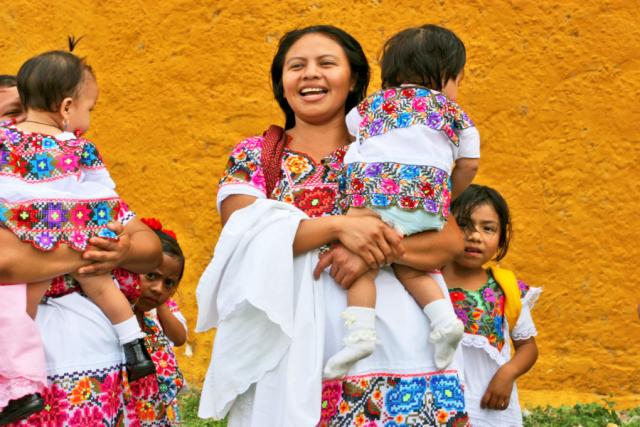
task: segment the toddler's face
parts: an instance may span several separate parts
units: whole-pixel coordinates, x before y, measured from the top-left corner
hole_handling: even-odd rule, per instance
[[[492,205],[485,203],[475,208],[472,212],[470,216],[472,224],[458,224],[464,233],[464,252],[455,259],[456,263],[468,268],[480,268],[494,257],[498,251],[500,236],[500,220],[498,215]]]
[[[456,101],[459,88],[462,81],[464,77],[464,69],[454,78],[450,79],[445,83],[443,87],[442,92],[448,98],[453,101]]]
[[[177,290],[181,268],[181,261],[163,252],[163,260],[160,266],[151,272],[140,276],[141,278],[141,294],[135,306],[142,311],[148,311],[161,305],[169,298],[173,296]]]
[[[82,134],[88,130],[90,125],[90,115],[97,101],[99,93],[97,83],[94,77],[88,73],[81,87],[69,108],[69,119],[68,130],[74,132],[78,131]]]

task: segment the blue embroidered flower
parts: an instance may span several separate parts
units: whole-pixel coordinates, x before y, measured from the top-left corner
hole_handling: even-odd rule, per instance
[[[429,95],[430,93],[430,91],[429,90],[420,88],[416,90],[416,97],[425,97]]]
[[[100,202],[94,207],[93,211],[92,220],[98,225],[102,226],[106,224],[111,221],[111,210],[106,202]]]
[[[503,325],[504,319],[503,321],[503,316],[496,316],[493,318],[494,324],[495,333],[501,337],[503,336]]]
[[[371,163],[366,166],[365,172],[365,176],[368,177],[377,177],[382,172],[383,168],[383,163]]]
[[[106,227],[101,229],[100,230],[97,235],[98,237],[116,240],[117,238],[118,240],[118,236],[116,233]]]
[[[446,412],[455,411],[462,411],[465,407],[463,392],[457,375],[445,374],[440,375],[435,375],[430,378],[430,389],[434,398],[434,404],[436,408],[443,408]]]
[[[385,401],[385,405],[387,409],[392,416],[419,411],[424,407],[424,398],[427,387],[426,378],[415,378],[410,380],[401,379],[394,388],[387,393]]]
[[[95,163],[98,163],[99,157],[98,159],[97,151],[96,147],[92,144],[86,144],[82,153],[81,158],[81,165],[86,166],[94,166]]]
[[[58,148],[58,145],[54,139],[50,137],[46,137],[42,139],[42,148],[48,150],[54,149]]]
[[[44,221],[46,225],[50,228],[61,228],[62,224],[67,221],[67,215],[68,211],[64,209],[61,203],[49,203],[44,210]]]
[[[382,119],[377,119],[370,125],[369,132],[371,136],[374,136],[379,134],[382,132],[384,123]]]
[[[409,127],[411,124],[412,120],[412,116],[411,114],[407,112],[402,112],[404,113],[399,114],[397,118],[397,126],[400,128]]]
[[[400,174],[401,178],[409,180],[416,178],[419,174],[421,169],[417,166],[413,165],[403,165],[400,170]]]
[[[375,110],[379,108],[383,102],[383,98],[382,95],[380,95],[375,97],[374,97],[372,101],[371,100],[370,108],[373,110]]]
[[[29,163],[30,168],[30,172],[34,175],[39,179],[45,178],[49,177],[54,169],[53,164],[52,157],[45,153],[37,153],[34,157]]]
[[[0,204],[0,223],[3,223],[7,221],[8,219],[7,214],[9,211],[10,210],[6,208],[4,204]]]
[[[386,207],[390,205],[391,201],[391,197],[389,196],[384,195],[380,194],[375,194],[371,199],[371,204],[375,207]]]

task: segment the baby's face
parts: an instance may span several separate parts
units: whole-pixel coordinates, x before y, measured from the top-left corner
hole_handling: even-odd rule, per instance
[[[448,98],[453,101],[456,101],[459,88],[462,81],[464,77],[464,69],[454,78],[450,79],[445,83],[443,87],[442,92]]]
[[[0,123],[10,119],[15,119],[17,123],[23,121],[26,115],[21,104],[18,92],[17,87],[13,86],[14,87],[0,87]]]

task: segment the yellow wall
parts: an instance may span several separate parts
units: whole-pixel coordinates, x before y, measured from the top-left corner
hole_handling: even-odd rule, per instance
[[[261,132],[268,124],[280,121],[280,112],[270,95],[268,69],[279,38],[288,28],[326,22],[343,27],[361,41],[374,67],[373,91],[379,83],[376,59],[383,40],[406,26],[432,22],[452,28],[467,43],[468,63],[460,101],[482,131],[483,159],[477,182],[497,187],[508,198],[515,218],[515,236],[509,257],[503,262],[531,284],[544,286],[544,294],[534,312],[539,330],[540,359],[534,369],[520,381],[525,403],[569,403],[614,394],[629,404],[638,404],[640,389],[640,322],[634,308],[640,299],[637,270],[640,238],[639,208],[640,94],[640,10],[634,1],[613,0],[519,1],[316,0],[296,1],[221,0],[217,1],[143,0],[73,1],[16,0],[3,2],[0,18],[0,72],[14,73],[28,57],[46,50],[64,48],[67,34],[85,35],[77,53],[85,55],[96,71],[101,91],[90,135],[99,145],[123,195],[140,215],[161,217],[166,225],[176,230],[188,257],[187,273],[180,289],[181,304],[193,328],[196,311],[194,292],[197,280],[210,256],[221,226],[215,210],[215,188],[231,147],[243,137]],[[192,384],[200,385],[208,362],[213,334],[191,335],[192,357],[188,359],[180,349],[182,367]]]

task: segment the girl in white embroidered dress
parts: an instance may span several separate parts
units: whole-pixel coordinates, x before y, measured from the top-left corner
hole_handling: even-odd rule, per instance
[[[115,192],[115,185],[106,169],[94,144],[77,136],[88,130],[91,112],[97,100],[98,88],[92,69],[82,60],[69,52],[52,51],[31,58],[20,69],[18,76],[18,90],[28,115],[22,123],[0,126],[0,225],[10,230],[18,239],[10,240],[3,234],[3,251],[19,245],[30,244],[40,251],[32,251],[24,262],[36,266],[50,260],[46,253],[64,245],[74,250],[68,252],[70,258],[80,258],[80,251],[87,249],[91,238],[98,237],[117,240],[118,236],[111,228],[122,231],[122,227],[108,224],[118,219],[126,229],[134,216]],[[72,273],[86,295],[99,306],[112,323],[124,348],[130,380],[154,373],[154,366],[144,348],[144,336],[126,298],[119,290],[110,274],[90,276]],[[30,283],[27,289],[29,314],[34,318],[37,306],[52,281]],[[134,222],[130,225],[140,231],[150,231],[142,224]]]
[[[386,42],[381,62],[383,88],[364,100],[346,116],[350,134],[356,138],[345,156],[346,177],[343,190],[349,215],[378,216],[404,236],[430,230],[440,231],[444,227],[449,209],[451,179],[454,199],[471,183],[478,167],[479,149],[479,135],[467,115],[454,101],[463,76],[466,57],[464,43],[452,32],[432,24],[401,31]],[[451,309],[436,281],[422,271],[393,264],[394,273],[427,316],[433,329],[428,339],[433,343],[437,367],[442,369],[450,364],[463,332],[462,326]],[[375,278],[378,272],[373,270],[359,278],[348,291],[348,308],[341,314],[346,320],[349,331],[344,348],[328,361],[324,372],[327,377],[334,378],[344,375],[353,363],[373,353],[376,335],[374,327],[376,294]]]
[[[465,378],[465,399],[471,422],[473,426],[510,426],[523,425],[515,380],[529,370],[535,363],[538,353],[535,337],[537,333],[530,311],[541,292],[539,288],[530,288],[516,278],[510,271],[494,267],[487,269],[483,267],[488,262],[501,260],[507,253],[511,227],[510,214],[506,202],[498,192],[486,186],[472,185],[452,203],[452,212],[465,234],[465,251],[442,270],[456,314],[465,323],[465,332],[462,342]],[[511,358],[511,343],[515,351]]]

